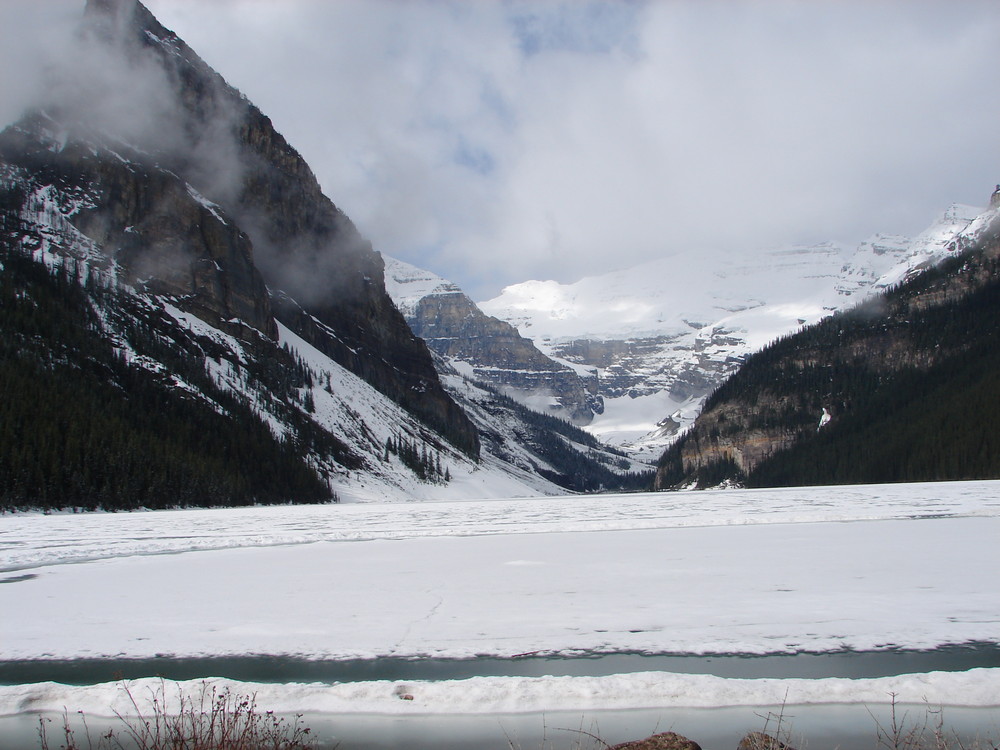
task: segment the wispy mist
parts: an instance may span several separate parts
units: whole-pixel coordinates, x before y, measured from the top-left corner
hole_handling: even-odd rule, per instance
[[[73,136],[173,171],[192,184],[197,191],[223,207],[253,239],[256,261],[270,286],[287,291],[304,304],[325,304],[359,288],[371,257],[370,244],[359,235],[350,221],[320,199],[310,171],[270,130],[266,119],[168,30],[161,28],[141,6],[124,1],[117,12],[98,12],[63,14],[66,23],[57,24],[41,13],[31,22],[46,30],[33,53],[42,63],[10,114],[11,121],[28,109],[48,111]],[[144,270],[159,276],[185,266],[185,250],[178,248],[177,265],[160,251],[156,267]]]
[[[493,295],[505,284],[532,278],[574,279],[676,252],[693,263],[706,252],[744,251],[791,242],[857,241],[875,232],[917,233],[951,202],[982,203],[1000,176],[1000,157],[992,144],[1000,122],[995,44],[1000,35],[1000,3],[972,0],[963,3],[830,0],[817,2],[677,0],[672,2],[474,2],[359,0],[148,0],[151,10],[260,107],[309,162],[327,193],[380,249],[453,279],[479,300]],[[5,8],[30,8],[36,3],[9,0]]]
[[[0,2],[0,127],[4,127],[18,119],[28,107],[35,105],[50,82],[51,69],[62,58],[62,52],[68,44],[72,44],[73,35],[82,14],[83,2],[71,0],[41,0],[37,2]]]

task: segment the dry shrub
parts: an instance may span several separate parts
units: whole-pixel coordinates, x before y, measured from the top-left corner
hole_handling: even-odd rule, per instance
[[[922,719],[910,720],[908,711],[899,712],[896,693],[890,693],[890,714],[888,724],[883,724],[869,711],[876,724],[877,750],[998,750],[998,743],[988,738],[978,737],[964,740],[956,731],[947,729],[945,725],[943,708],[935,709],[929,706],[925,706]]]
[[[227,687],[222,689],[203,681],[200,691],[193,695],[179,694],[174,703],[167,699],[166,682],[161,682],[159,688],[151,692],[147,708],[143,708],[127,683],[122,685],[133,710],[125,714],[114,712],[121,728],[108,730],[95,738],[87,725],[86,718],[80,711],[83,741],[78,740],[67,713],[63,714],[62,741],[58,746],[59,750],[124,750],[129,747],[138,750],[305,750],[312,747],[310,729],[301,724],[301,715],[296,715],[292,720],[258,708],[255,695],[233,694]],[[46,720],[39,719],[39,734],[42,750],[54,750],[47,737]]]

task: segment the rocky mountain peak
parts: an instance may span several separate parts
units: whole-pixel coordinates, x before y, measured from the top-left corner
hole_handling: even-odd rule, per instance
[[[84,9],[85,29],[89,32],[100,32],[104,34],[106,42],[116,38],[121,39],[126,34],[134,37],[147,29],[160,37],[172,36],[176,41],[177,36],[163,27],[151,12],[138,0],[88,0]]]
[[[386,281],[388,291],[415,333],[423,339],[431,349],[457,370],[491,386],[538,411],[566,419],[576,424],[588,424],[602,407],[601,399],[589,388],[593,381],[584,379],[573,369],[552,359],[541,352],[530,339],[524,337],[509,323],[487,315],[455,284],[402,261],[389,258],[387,262]]]

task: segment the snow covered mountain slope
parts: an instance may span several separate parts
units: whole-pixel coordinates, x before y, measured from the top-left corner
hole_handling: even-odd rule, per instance
[[[478,429],[484,463],[500,465],[529,482],[553,482],[562,488],[579,491],[619,488],[643,489],[650,465],[637,462],[567,422],[591,418],[594,401],[583,389],[584,380],[576,371],[545,356],[510,325],[482,313],[456,285],[429,272],[396,259],[386,258],[386,288],[415,332],[423,338],[435,355],[436,368],[448,393],[464,409]]]
[[[267,117],[136,0],[88,0],[73,67],[58,72],[63,80],[44,107],[60,121],[69,140],[115,139],[130,147],[129,162],[148,161],[177,176],[228,216],[230,227],[244,234],[252,247],[252,263],[269,290],[280,290],[297,301],[297,307],[274,306],[273,315],[347,369],[354,372],[470,456],[478,454],[476,430],[442,390],[425,344],[415,337],[384,290],[382,259],[344,213],[325,195],[308,164],[274,127]],[[162,267],[164,255],[183,264],[184,256],[170,233],[169,214],[137,218],[161,242],[154,259]],[[141,185],[125,178],[122,204],[146,210]],[[210,279],[218,287],[241,284],[242,276]],[[75,87],[94,93],[84,99],[63,93]],[[139,248],[152,240],[141,234],[126,246]],[[99,233],[106,228],[97,221],[90,231]],[[107,188],[109,199],[117,195],[113,187]],[[116,230],[114,221],[102,222]]]
[[[777,338],[855,304],[951,252],[982,209],[954,204],[930,227],[914,239],[879,234],[853,248],[833,243],[762,250],[752,257],[721,254],[693,260],[681,251],[636,267],[563,285],[553,281],[530,281],[505,288],[499,297],[478,304],[487,313],[510,323],[548,355],[595,379],[597,393],[604,398],[604,412],[596,416],[588,431],[637,455],[655,457],[695,419],[706,396],[737,368],[743,357]]]
[[[556,362],[539,351],[532,342],[507,323],[485,315],[458,286],[429,272],[399,260],[386,257],[386,288],[416,335],[420,337],[452,367],[474,379],[486,383],[538,411],[561,417],[578,424],[588,424],[599,403],[586,389],[589,384],[572,368]]]
[[[993,208],[956,237],[954,254],[881,294],[783,338],[748,357],[739,370],[707,399],[702,412],[691,428],[663,454],[658,470],[658,487],[714,486],[724,482],[761,486],[933,481],[1000,477],[1000,455],[993,447],[1000,402],[1000,209]]]
[[[100,189],[53,180],[0,160],[0,220],[2,247],[0,338],[6,364],[0,376],[8,399],[22,401],[30,416],[17,436],[19,450],[5,443],[0,468],[3,507],[80,505],[88,508],[338,500],[407,500],[552,494],[564,491],[543,478],[492,460],[478,461],[442,438],[410,412],[271,317],[261,331],[216,306],[226,301],[173,288],[157,277],[138,278],[123,257],[79,231],[82,213],[104,201]],[[156,173],[174,185],[171,215],[178,231],[183,231],[182,216],[195,215],[202,234],[209,235],[233,222],[217,205],[208,210],[204,200],[174,175]],[[229,270],[225,254],[192,261],[224,276]],[[147,169],[88,146],[92,158],[103,164],[105,157],[137,172]],[[3,422],[17,421],[17,404],[8,401]],[[197,441],[195,453],[175,444],[177,440]],[[47,478],[41,489],[30,478],[38,471]],[[60,433],[56,446],[47,426],[51,421]],[[86,445],[78,462],[74,443]],[[89,412],[81,392],[96,404]],[[230,480],[231,467],[246,473]],[[45,453],[55,447],[50,466]],[[102,429],[113,424],[114,436]]]
[[[583,482],[574,465],[595,450],[581,432],[580,448],[567,448],[562,433],[508,419],[514,427],[489,432],[491,443],[517,459],[480,455],[479,428],[444,388],[427,345],[415,336],[385,290],[382,258],[322,192],[308,167],[263,115],[135,0],[91,0],[85,13],[79,69],[61,73],[83,83],[102,82],[108,66],[137,86],[104,94],[114,101],[51,101],[0,133],[0,382],[7,399],[0,419],[0,507],[151,507],[343,500],[411,500],[551,494],[602,485],[598,471]],[[105,111],[112,105],[170,111],[162,126],[135,133]],[[242,179],[219,185],[215,158]],[[522,438],[533,444],[527,451],[514,443]]]

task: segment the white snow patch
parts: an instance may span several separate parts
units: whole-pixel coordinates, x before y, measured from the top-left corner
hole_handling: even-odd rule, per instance
[[[189,194],[195,201],[205,208],[219,221],[225,225],[229,224],[222,215],[220,207],[199,193],[194,187],[189,184],[185,183]]]
[[[385,283],[386,291],[404,315],[413,315],[419,302],[425,297],[446,294],[462,294],[461,289],[451,282],[430,272],[389,256],[383,256],[385,263]]]

